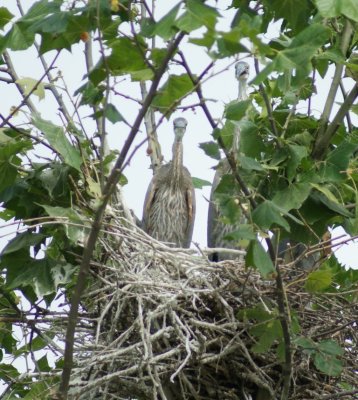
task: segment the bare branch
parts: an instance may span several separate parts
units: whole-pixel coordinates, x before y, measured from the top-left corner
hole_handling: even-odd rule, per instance
[[[338,88],[341,81],[343,70],[343,64],[337,64],[332,82],[327,98],[324,109],[321,116],[321,120],[320,127],[317,132],[314,147],[312,154],[313,157],[319,159],[326,151],[327,143],[329,143],[329,140],[323,138],[326,134],[326,130],[329,119],[335,100]],[[349,45],[353,31],[353,26],[351,22],[347,18],[341,35],[340,50],[345,57],[346,55]]]
[[[139,128],[150,105],[156,93],[160,80],[166,69],[169,61],[173,56],[185,34],[182,31],[169,45],[167,53],[155,74],[147,96],[139,112],[127,139],[104,188],[102,202],[96,212],[87,243],[84,250],[76,285],[72,298],[66,334],[66,345],[65,350],[64,365],[58,394],[60,399],[66,399],[68,391],[69,384],[73,362],[73,354],[74,340],[79,304],[85,285],[85,280],[88,273],[91,260],[101,226],[103,217],[109,200],[115,188],[122,171],[122,167],[129,150],[138,132]]]
[[[264,100],[268,115],[268,116],[273,134],[277,138],[279,135],[274,117],[273,116],[273,110],[265,89],[262,83],[259,84],[259,89]],[[255,58],[254,61],[256,73],[259,74],[259,64],[257,58]]]

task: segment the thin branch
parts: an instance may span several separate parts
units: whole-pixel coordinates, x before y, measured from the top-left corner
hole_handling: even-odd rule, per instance
[[[156,123],[153,109],[150,107],[147,112],[145,116],[144,120],[148,141],[148,152],[150,156],[151,160],[151,167],[154,174],[157,169],[161,164],[163,160],[163,158],[160,145],[155,127]],[[141,81],[140,84],[141,93],[142,97],[142,101],[144,101],[147,95],[147,89],[145,81]],[[142,3],[141,6],[141,18],[145,18],[147,9],[146,5]],[[135,36],[135,32],[133,24],[131,24],[133,33]],[[138,43],[138,46],[141,50],[141,47]],[[136,39],[137,43],[139,41]]]
[[[26,104],[30,108],[33,113],[37,113],[37,112],[29,98],[33,94],[44,79],[46,77],[49,70],[52,69],[61,51],[58,51],[55,56],[48,68],[35,84],[31,90],[26,95],[20,85],[16,84],[23,97],[22,103],[12,110],[12,111],[6,119],[0,124],[0,128],[8,124],[11,118]],[[8,65],[12,72],[11,75],[16,82],[17,79],[16,74],[12,66],[11,60],[6,51],[3,54],[3,55]]]
[[[2,54],[3,57],[8,68],[8,69],[7,73],[10,75],[18,90],[24,99],[20,106],[16,111],[17,112],[19,108],[21,108],[25,103],[32,113],[37,113],[36,108],[32,102],[29,95],[27,96],[26,96],[24,91],[20,84],[16,83],[19,79],[19,77],[16,72],[11,59],[9,53],[5,50]],[[16,114],[14,112],[10,115],[9,119],[12,115]],[[2,125],[3,126],[7,124]]]
[[[44,56],[42,55],[40,51],[40,47],[36,41],[35,40],[34,45],[36,49],[40,60],[43,67],[46,72],[47,78],[49,82],[48,88],[52,93],[59,106],[59,108],[62,113],[66,119],[68,124],[72,123],[72,119],[62,98],[55,85],[51,84],[54,80]],[[17,1],[17,6],[19,10],[21,16],[25,16],[25,13],[21,4],[20,1]]]
[[[283,400],[288,398],[290,387],[292,371],[292,359],[291,346],[290,327],[288,311],[288,306],[286,300],[282,278],[278,265],[276,267],[276,286],[277,301],[280,317],[279,317],[284,337],[285,355],[285,362],[283,366],[283,388],[281,398]],[[236,163],[234,155],[227,150],[221,137],[219,136],[217,140],[219,145],[223,150],[231,168],[235,179],[238,183],[240,188],[250,202],[252,208],[255,209],[258,205],[237,170]],[[183,53],[179,51],[178,53],[187,72],[189,77],[195,86],[202,108],[212,128],[213,129],[217,128],[217,124],[214,120],[205,102],[199,81],[194,77],[188,64],[186,61]],[[266,241],[269,253],[273,262],[276,258],[274,248],[270,239],[267,237]]]
[[[344,118],[350,109],[358,95],[358,84],[356,83],[344,101],[333,120],[328,127],[323,135],[317,138],[314,149],[312,155],[316,159],[322,159],[328,148],[334,135],[341,124]]]
[[[346,117],[347,122],[348,130],[350,133],[353,131],[353,126],[349,112],[347,112]],[[340,83],[340,87],[344,101],[346,99],[347,95],[347,93],[345,89],[342,80]]]
[[[84,249],[83,256],[78,274],[76,286],[72,297],[65,340],[66,345],[65,350],[64,363],[58,395],[60,399],[66,399],[68,391],[73,362],[74,337],[75,333],[79,307],[81,296],[85,287],[86,276],[88,275],[89,267],[94,249],[96,244],[105,211],[110,198],[115,189],[118,180],[121,174],[123,164],[127,156],[129,150],[138,132],[145,115],[155,95],[161,79],[166,70],[168,63],[173,56],[185,34],[184,32],[180,32],[176,38],[170,44],[166,55],[161,64],[156,72],[147,96],[142,107],[139,111],[130,133],[113,168],[103,191],[103,197],[102,202],[96,212],[87,243]]]
[[[273,112],[271,104],[266,92],[266,91],[262,83],[259,84],[259,89],[264,100],[268,115],[272,131],[275,137],[279,136],[275,120],[273,116]],[[254,60],[255,70],[258,76],[259,72],[259,63],[256,57]]]
[[[32,140],[39,144],[41,144],[46,147],[50,150],[55,154],[59,154],[58,153],[50,144],[49,145],[46,141],[35,136],[30,134],[24,130],[21,130],[15,126],[9,121],[5,124],[8,126],[12,129],[17,132],[21,135],[27,137]],[[5,121],[5,117],[0,113],[0,118],[4,121]]]
[[[333,79],[321,117],[321,121],[320,126],[316,135],[316,140],[314,146],[313,152],[312,154],[314,158],[318,158],[325,153],[326,149],[321,147],[328,142],[323,138],[326,134],[326,130],[329,119],[335,100],[338,88],[341,81],[343,70],[343,64],[336,64],[336,67]],[[347,19],[346,19],[341,38],[340,49],[343,55],[345,56],[347,52],[353,31],[353,26],[351,22]]]

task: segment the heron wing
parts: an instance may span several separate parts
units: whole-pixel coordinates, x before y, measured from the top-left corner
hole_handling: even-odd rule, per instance
[[[195,192],[194,187],[193,187],[186,189],[186,197],[185,195],[186,200],[188,219],[187,228],[186,230],[187,246],[189,248],[192,237],[194,224],[196,209]]]
[[[156,182],[155,184],[155,179],[153,178],[150,183],[147,190],[144,202],[143,212],[142,223],[142,227],[144,231],[148,232],[148,229],[150,224],[149,220],[150,216],[150,211],[157,189]]]
[[[215,191],[220,181],[223,174],[220,166],[218,166],[214,178],[211,191],[208,212],[208,216],[207,237],[208,247],[217,247],[217,233],[215,228],[217,224],[217,220],[219,217],[219,213],[218,206],[215,201],[214,196]]]

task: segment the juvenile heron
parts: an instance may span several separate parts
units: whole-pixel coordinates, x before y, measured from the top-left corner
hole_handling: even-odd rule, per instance
[[[190,173],[183,165],[183,148],[182,139],[186,130],[187,122],[186,118],[177,118],[173,121],[175,138],[173,146],[173,154],[171,162],[158,168],[147,190],[144,204],[143,215],[143,229],[153,237],[161,241],[168,243],[172,246],[178,247],[189,248],[192,237],[195,214],[195,192]]]
[[[215,191],[223,175],[231,173],[231,168],[226,158],[224,158],[219,164],[216,170],[212,186],[208,214],[208,226],[207,235],[208,247],[233,248],[239,250],[238,246],[234,246],[234,242],[223,239],[228,233],[239,228],[237,227],[246,221],[242,218],[236,225],[225,224],[222,220],[223,217],[218,205],[215,201]],[[235,66],[235,76],[238,81],[238,101],[242,101],[248,99],[247,90],[247,82],[249,75],[249,67],[248,63],[240,61]],[[236,157],[239,149],[240,135],[240,131],[239,127],[236,127],[230,152]],[[213,261],[218,261],[230,259],[242,259],[242,256],[237,256],[227,253],[213,253],[210,258]]]

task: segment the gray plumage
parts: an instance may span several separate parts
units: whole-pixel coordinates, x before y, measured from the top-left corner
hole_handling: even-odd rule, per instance
[[[281,258],[285,264],[295,261],[294,268],[298,271],[308,270],[308,271],[312,270],[316,266],[318,266],[321,257],[320,252],[313,253],[307,256],[301,256],[308,251],[307,250],[308,246],[302,243],[298,242],[285,238],[279,242],[278,246],[277,257]]]
[[[187,168],[183,166],[183,148],[182,139],[186,129],[187,123],[186,119],[182,118],[176,118],[173,123],[175,136],[172,161],[158,168],[147,190],[144,204],[143,215],[143,230],[153,237],[170,245],[176,247],[188,248],[191,242],[195,216],[195,192],[190,173]]]
[[[244,215],[237,224],[233,225],[222,222],[222,215],[218,205],[215,201],[215,191],[223,175],[231,173],[231,168],[226,158],[224,158],[219,164],[216,170],[212,186],[208,214],[208,226],[207,235],[208,247],[215,247],[241,249],[232,242],[224,239],[227,234],[238,229],[240,225],[246,222]],[[247,90],[247,82],[249,74],[249,65],[245,62],[238,62],[235,66],[235,76],[239,83],[238,101],[242,101],[248,99]],[[232,254],[222,252],[220,253],[214,253],[209,257],[213,261],[219,261],[231,259],[242,260],[243,256],[232,255]],[[238,127],[236,127],[234,134],[232,146],[230,150],[235,157],[239,149],[240,135],[240,131]]]

